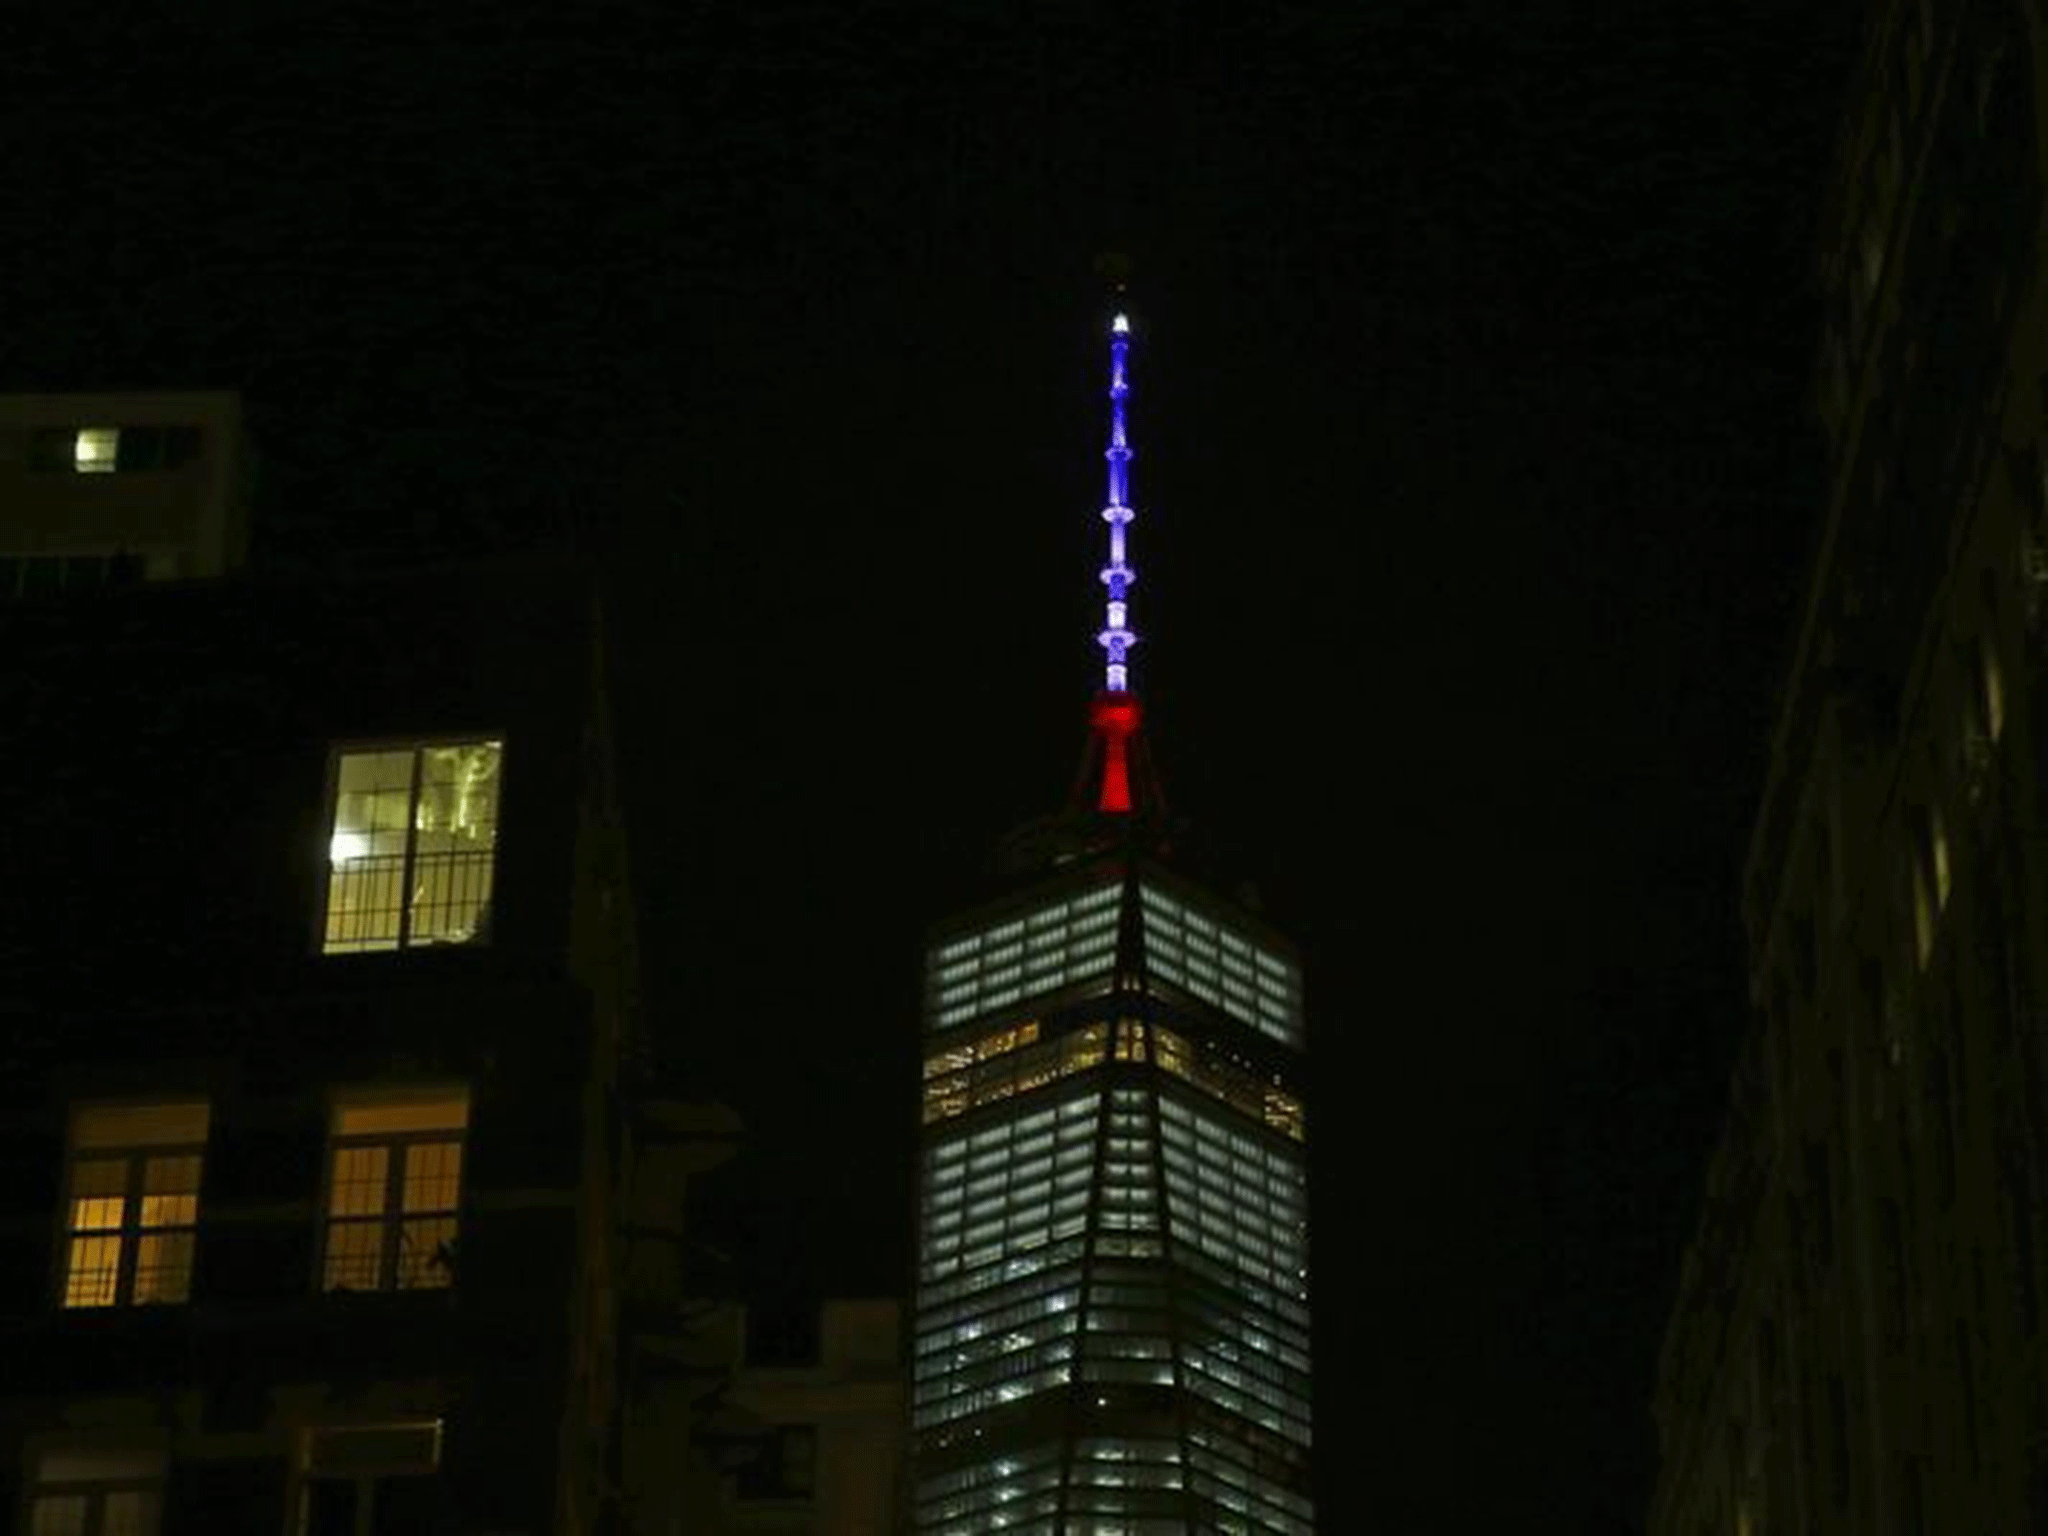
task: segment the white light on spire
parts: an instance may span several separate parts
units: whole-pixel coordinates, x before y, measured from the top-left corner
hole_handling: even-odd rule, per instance
[[[1130,328],[1127,316],[1121,313],[1114,315],[1111,328],[1115,334],[1127,334]]]

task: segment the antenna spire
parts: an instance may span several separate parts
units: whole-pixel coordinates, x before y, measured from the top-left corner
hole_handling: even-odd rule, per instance
[[[1129,464],[1132,454],[1127,440],[1125,406],[1129,390],[1127,366],[1131,324],[1120,309],[1110,323],[1110,438],[1107,453],[1107,503],[1101,515],[1109,527],[1109,561],[1100,574],[1106,590],[1105,625],[1097,637],[1105,655],[1105,690],[1116,695],[1130,692],[1128,650],[1139,638],[1128,626],[1128,593],[1136,574],[1128,562],[1127,530],[1135,515],[1128,503]]]

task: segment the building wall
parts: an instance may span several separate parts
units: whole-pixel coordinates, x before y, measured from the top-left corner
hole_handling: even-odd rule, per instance
[[[293,1530],[321,1445],[368,1444],[326,1433],[350,1426],[438,1425],[433,1477],[413,1478],[379,1530],[596,1531],[617,1509],[620,1190],[631,1172],[630,1066],[638,1048],[624,861],[611,796],[587,590],[560,572],[518,567],[347,583],[150,590],[20,607],[1,619],[0,680],[35,754],[13,754],[0,778],[0,814],[17,830],[0,883],[0,1062],[11,1090],[0,1124],[0,1504],[11,1527],[44,1451],[129,1437],[163,1462],[164,1530]],[[338,745],[479,730],[505,740],[490,924],[477,942],[377,953],[321,953],[330,756]],[[146,1306],[61,1307],[68,1132],[80,1103],[130,1097],[208,1102],[190,1297]],[[330,1290],[321,1278],[335,1093],[432,1086],[468,1091],[451,1280],[444,1288]]]
[[[668,1457],[675,1484],[676,1527],[695,1536],[897,1536],[905,1525],[906,1404],[900,1302],[880,1299],[830,1299],[815,1314],[814,1347],[798,1352],[751,1350],[748,1309],[731,1303],[708,1307],[689,1342],[696,1391],[713,1405],[693,1425],[687,1458]]]
[[[0,601],[41,589],[43,576],[76,584],[80,572],[49,569],[59,559],[88,563],[87,557],[134,556],[134,579],[163,580],[215,577],[240,568],[246,553],[249,461],[243,440],[240,401],[230,393],[0,396],[0,563]],[[78,433],[92,434],[81,447]]]
[[[2037,1530],[2048,1518],[2048,1387],[2041,1356],[2039,1195],[2048,1166],[2048,805],[2048,695],[2042,665],[2048,584],[2048,439],[2041,384],[2048,362],[2048,252],[2042,191],[2048,156],[2048,48],[2041,9],[2021,0],[1874,5],[1842,136],[1822,270],[1831,303],[1817,390],[1833,466],[1830,508],[1753,844],[1745,898],[1755,1016],[1664,1351],[1656,1406],[1663,1460],[1650,1521],[1653,1532]]]

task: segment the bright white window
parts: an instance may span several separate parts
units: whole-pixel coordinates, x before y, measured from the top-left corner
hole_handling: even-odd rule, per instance
[[[209,1121],[209,1106],[203,1102],[171,1104],[85,1107],[72,1118],[61,1302],[66,1309],[186,1302],[190,1290],[201,1169]]]
[[[73,443],[73,467],[77,473],[112,473],[118,467],[120,429],[113,427],[88,427],[77,430]]]
[[[478,942],[487,936],[493,882],[502,743],[495,739],[419,744],[337,753],[329,848],[323,951],[341,953]]]
[[[464,1139],[470,1114],[467,1089],[349,1095],[334,1107],[331,1127],[322,1288],[368,1291],[447,1288],[453,1281]]]

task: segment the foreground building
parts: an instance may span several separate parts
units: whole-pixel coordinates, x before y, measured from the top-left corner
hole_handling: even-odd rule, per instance
[[[678,1261],[683,1184],[731,1124],[652,1101],[645,1078],[624,847],[612,787],[603,648],[590,584],[552,564],[511,563],[332,581],[170,582],[47,594],[0,609],[0,688],[19,750],[0,761],[0,1082],[0,1510],[33,1536],[146,1536],[189,1529],[336,1536],[433,1532],[671,1532],[682,1505],[654,1476],[688,1434],[687,1416],[660,1411],[689,1389],[671,1364],[686,1329]],[[667,1454],[635,1434],[670,1434]]]
[[[1301,966],[1280,934],[1174,867],[1129,680],[1126,320],[1113,324],[1105,691],[1096,699],[1084,801],[1017,843],[1008,889],[934,929],[927,961],[913,1390],[915,1528],[922,1533],[1045,1532],[1131,1536],[1202,1531],[1311,1532],[1309,1323]]]
[[[0,602],[151,581],[177,581],[220,576],[241,569],[248,551],[250,469],[238,397],[230,393],[0,395]]]
[[[2048,1188],[2048,645],[2048,232],[2048,15],[2018,0],[1875,3],[1843,133],[1823,268],[1830,303],[1819,398],[1832,459],[1831,501],[1748,865],[1745,903],[1755,1020],[1663,1353],[1656,1406],[1662,1462],[1649,1529],[1664,1536],[1709,1532],[1931,1532],[2048,1530],[2048,1339],[2043,1333],[2044,1196]]]
[[[799,1327],[760,1327],[762,1308],[732,1303],[716,1304],[692,1341],[700,1383],[716,1383],[715,1403],[688,1428],[695,1455],[670,1461],[685,1491],[678,1530],[690,1536],[897,1536],[903,1525],[906,1410],[902,1364],[902,1306],[898,1300],[833,1298],[808,1311]]]

